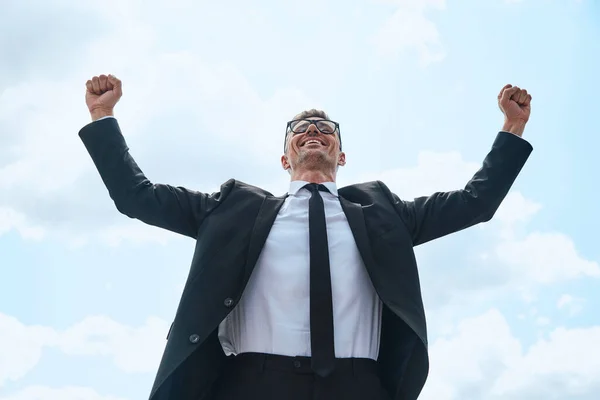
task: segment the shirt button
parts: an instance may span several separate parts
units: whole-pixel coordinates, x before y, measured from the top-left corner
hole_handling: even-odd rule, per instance
[[[301,366],[301,362],[298,360],[294,360],[293,364],[295,368],[300,368]]]
[[[195,344],[199,342],[199,335],[195,334],[191,334],[193,335],[190,335],[189,340],[191,343]]]
[[[224,305],[229,308],[233,306],[234,302],[232,298],[227,298],[226,300],[225,298]]]

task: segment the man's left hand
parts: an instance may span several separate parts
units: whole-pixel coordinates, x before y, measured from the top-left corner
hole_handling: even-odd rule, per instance
[[[532,96],[524,89],[509,84],[504,86],[498,96],[498,103],[499,107],[505,116],[505,121],[503,130],[522,136],[525,126],[529,119],[531,110],[531,102]]]

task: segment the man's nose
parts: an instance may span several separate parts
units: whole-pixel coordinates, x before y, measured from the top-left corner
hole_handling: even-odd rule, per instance
[[[315,124],[310,124],[306,132],[307,134],[312,136],[320,134]]]

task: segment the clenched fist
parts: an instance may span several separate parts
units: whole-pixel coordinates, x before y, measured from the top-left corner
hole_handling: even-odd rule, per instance
[[[521,136],[524,130],[525,125],[528,121],[530,116],[532,96],[524,89],[509,84],[504,86],[498,96],[498,103],[499,107],[505,116],[505,121],[503,130],[508,131]]]
[[[92,117],[93,121],[105,116],[112,116],[114,107],[121,97],[122,95],[122,82],[113,75],[101,75],[99,76],[95,76],[86,82],[86,103]]]

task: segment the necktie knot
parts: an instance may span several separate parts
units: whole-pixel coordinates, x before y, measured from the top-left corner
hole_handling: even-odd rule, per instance
[[[303,187],[305,188],[311,192],[313,194],[319,191],[325,192],[329,192],[329,191],[326,186],[322,185],[324,184],[308,183],[310,184],[307,184]]]

